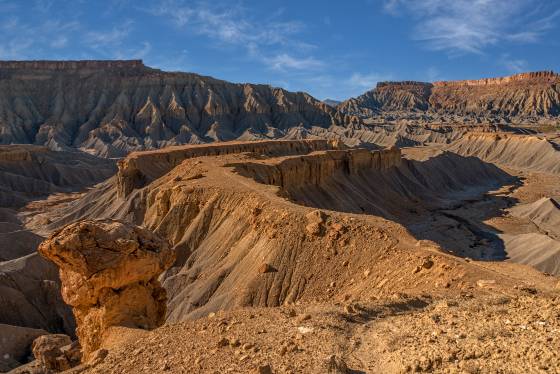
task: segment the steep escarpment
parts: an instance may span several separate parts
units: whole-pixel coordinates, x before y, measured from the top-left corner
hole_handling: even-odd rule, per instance
[[[392,114],[406,117],[406,113],[414,112],[427,114],[431,120],[451,122],[454,116],[467,116],[489,121],[535,122],[539,121],[541,117],[556,118],[560,115],[560,76],[552,72],[536,72],[515,75],[510,77],[473,80],[426,83],[420,82],[382,82],[374,89],[357,98],[348,100],[337,107],[343,112],[369,117],[381,114]]]
[[[0,65],[0,144],[25,143],[46,145],[54,149],[80,148],[104,157],[120,157],[131,151],[188,143],[201,143],[238,139],[247,140],[282,137],[288,129],[295,127],[328,127],[334,124],[348,125],[353,119],[304,93],[294,93],[264,85],[236,84],[188,73],[169,73],[147,67],[138,61],[42,61],[36,62],[5,62]]]
[[[213,145],[170,147],[160,151],[135,152],[118,163],[119,170],[117,176],[120,196],[126,196],[136,188],[140,188],[170,171],[184,160],[199,157],[224,155],[240,153],[250,153],[265,156],[296,154],[304,154],[314,151],[331,149],[344,146],[335,141],[319,140],[306,140],[302,141],[272,141],[238,142],[220,143]]]

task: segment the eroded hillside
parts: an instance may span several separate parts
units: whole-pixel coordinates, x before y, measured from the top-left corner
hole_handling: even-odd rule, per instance
[[[282,137],[291,127],[310,127],[328,128],[332,125],[349,125],[353,119],[304,93],[294,93],[264,85],[235,84],[189,73],[169,73],[144,66],[141,61],[128,61],[64,61],[0,62],[0,144],[21,143],[44,145],[54,149],[80,148],[104,157],[121,157],[131,151],[162,147],[175,144],[200,143],[238,139],[247,140]]]
[[[508,77],[461,81],[444,81],[431,83],[417,82],[382,82],[374,89],[361,96],[345,101],[337,107],[343,112],[362,116],[366,118],[382,114],[386,117],[406,118],[411,113],[419,113],[414,117],[418,120],[453,122],[464,116],[475,123],[481,121],[525,123],[537,122],[547,118],[557,118],[560,114],[560,76],[553,72],[536,72],[534,73],[524,73]],[[421,113],[426,113],[427,118],[422,118]]]

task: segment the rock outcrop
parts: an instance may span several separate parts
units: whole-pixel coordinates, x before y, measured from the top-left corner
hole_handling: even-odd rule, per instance
[[[44,145],[57,149],[78,148],[106,157],[122,157],[131,151],[164,147],[169,145],[206,143],[215,141],[264,139],[282,137],[292,128],[330,127],[335,124],[346,125],[355,120],[305,93],[294,93],[264,85],[236,84],[188,73],[169,73],[147,67],[139,61],[22,61],[0,63],[0,144],[21,143]]]
[[[175,257],[167,242],[148,230],[131,225],[108,220],[106,221],[83,221],[68,226],[56,232],[39,246],[39,252],[60,267],[63,300],[72,307],[77,323],[77,333],[86,361],[95,350],[100,349],[105,331],[112,326],[122,326],[149,329],[163,324],[166,310],[166,293],[156,278],[173,263]]]
[[[425,113],[431,116],[433,120],[451,119],[455,116],[473,116],[486,121],[490,119],[505,119],[509,121],[525,121],[541,117],[560,117],[560,75],[553,72],[545,72],[524,73],[507,77],[486,79],[427,83],[421,82],[382,82],[374,89],[361,96],[345,101],[337,107],[344,113],[369,117],[381,114],[399,116],[412,112]]]
[[[170,147],[160,151],[133,152],[127,157],[119,161],[117,177],[119,193],[120,197],[126,197],[135,189],[141,188],[170,171],[186,159],[208,156],[213,156],[244,153],[249,153],[266,156],[306,154],[315,151],[340,148],[344,146],[335,141],[319,140],[287,141],[272,140],[268,141],[244,142],[226,142],[209,145],[197,145]]]

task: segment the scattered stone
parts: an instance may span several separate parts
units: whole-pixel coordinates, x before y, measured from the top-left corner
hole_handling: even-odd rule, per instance
[[[230,347],[237,347],[241,345],[240,341],[238,340],[240,339],[234,338],[232,339],[230,339],[229,342]]]
[[[478,280],[477,282],[477,286],[481,288],[488,288],[493,286],[497,283],[496,282],[495,280]]]
[[[331,374],[347,374],[349,371],[347,366],[345,362],[339,357],[335,355],[330,355],[326,360],[325,365],[326,373]]]
[[[62,371],[70,369],[73,366],[77,365],[80,362],[72,362],[65,354],[62,350],[63,347],[70,346],[72,342],[69,336],[62,334],[53,334],[51,335],[43,335],[34,340],[32,346],[32,351],[34,356],[40,364],[43,367],[49,370],[58,371]]]
[[[272,368],[269,364],[265,364],[258,367],[253,370],[253,374],[271,374],[273,373]]]
[[[422,266],[425,269],[431,269],[434,265],[434,261],[429,258],[428,258],[423,261]]]
[[[313,236],[320,236],[322,233],[322,226],[318,223],[311,223],[306,226],[306,230],[308,233],[309,234]]]
[[[229,345],[230,344],[228,339],[224,337],[219,340],[217,344],[218,348],[224,347]]]
[[[263,274],[268,273],[277,272],[278,270],[271,265],[267,263],[263,263],[259,268],[259,273]]]

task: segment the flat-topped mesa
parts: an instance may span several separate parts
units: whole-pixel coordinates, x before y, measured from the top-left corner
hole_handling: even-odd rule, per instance
[[[384,150],[374,151],[363,149],[335,150],[314,152],[304,156],[289,156],[278,160],[266,161],[253,161],[230,164],[238,174],[254,179],[260,183],[278,186],[287,191],[311,185],[319,186],[338,173],[346,175],[351,175],[374,170],[380,171],[399,166],[402,160],[400,149],[393,148]]]
[[[148,230],[130,224],[109,220],[100,221],[86,220],[69,225],[53,234],[38,247],[39,253],[56,264],[60,269],[60,276],[62,284],[62,294],[64,301],[72,307],[77,325],[76,333],[81,344],[84,360],[88,360],[93,352],[101,348],[107,329],[116,326],[135,328],[152,329],[163,324],[165,317],[167,296],[158,279],[159,275],[171,266],[175,259],[175,252],[170,248],[169,243]]]
[[[514,82],[534,81],[536,80],[546,82],[560,81],[560,75],[552,71],[541,71],[537,72],[532,72],[516,74],[511,76],[495,78],[490,78],[474,80],[443,81],[434,82],[432,86],[436,87],[468,86],[477,86],[500,85],[506,84]]]
[[[253,153],[258,155],[275,156],[300,155],[316,151],[341,148],[342,146],[338,141],[320,140],[281,140],[238,142],[227,142],[211,144],[179,146],[170,147],[159,150],[139,152],[134,152],[118,163],[117,183],[119,197],[127,197],[133,190],[141,188],[156,179],[162,176],[186,159],[207,156],[215,156],[239,153]]]
[[[411,86],[428,87],[428,88],[432,86],[432,83],[427,82],[413,81],[383,81],[385,82],[381,82],[377,83],[377,89],[389,87],[398,87]]]
[[[0,61],[0,70],[4,69],[9,70],[58,70],[101,69],[128,68],[130,69],[145,68],[142,60],[79,60],[69,61],[47,60],[38,60],[34,61]]]

